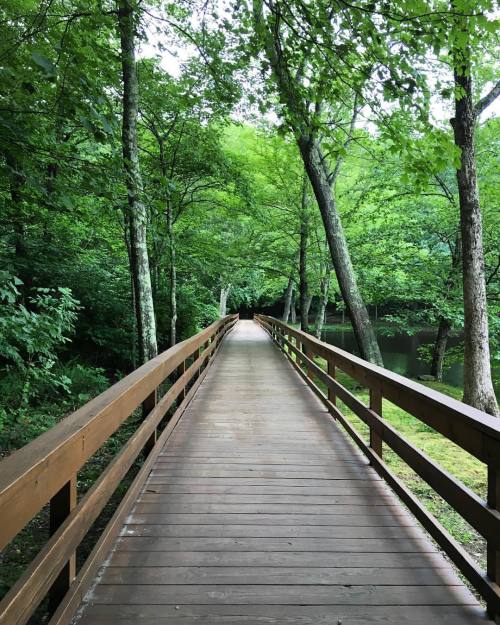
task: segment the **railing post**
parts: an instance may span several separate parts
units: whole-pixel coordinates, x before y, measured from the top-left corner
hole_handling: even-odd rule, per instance
[[[76,474],[50,499],[49,526],[49,531],[51,536],[54,534],[70,513],[77,503],[76,480]],[[56,579],[52,585],[49,594],[49,613],[53,613],[67,592],[76,575],[76,553],[73,553],[68,561],[64,566]]]
[[[488,506],[500,512],[500,467],[488,463],[488,485],[487,500]],[[489,543],[487,546],[487,574],[490,580],[498,584],[500,583],[500,552],[494,544]],[[495,623],[500,623],[500,613],[498,613],[496,607],[491,605],[487,605],[488,614]]]
[[[197,361],[201,354],[201,347],[199,347],[194,351],[193,356],[193,363]],[[194,379],[197,379],[201,373],[201,366],[197,371],[194,377]]]
[[[157,389],[155,389],[150,395],[146,397],[142,404],[142,414],[144,420],[148,415],[154,408],[157,402]],[[144,447],[144,455],[147,456],[156,443],[157,437],[157,429],[156,427]]]
[[[186,368],[186,362],[184,361],[178,366],[177,371],[177,375],[176,376],[178,380],[185,372]],[[184,387],[180,392],[177,398],[181,400],[181,401],[185,398],[186,392],[186,388]]]
[[[301,347],[304,355],[312,360],[314,360],[314,355],[313,353],[308,351],[308,349],[306,345],[306,343],[302,342]],[[309,379],[313,379],[313,372],[311,368],[309,366],[307,362],[305,363],[306,369],[306,374]]]
[[[377,413],[380,416],[382,416],[382,394],[380,390],[371,388],[370,391],[370,409]],[[377,432],[376,433],[372,427],[370,427],[370,446],[375,453],[380,457],[382,457],[382,439]]]
[[[336,379],[336,367],[333,358],[329,358],[327,362],[327,373],[332,379]],[[328,400],[334,405],[336,405],[336,395],[334,391],[331,387],[328,387]]]

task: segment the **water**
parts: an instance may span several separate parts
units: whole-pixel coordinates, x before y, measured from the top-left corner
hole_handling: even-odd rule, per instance
[[[429,373],[430,366],[419,358],[418,349],[421,345],[434,343],[436,333],[431,329],[420,329],[412,335],[401,332],[388,336],[382,333],[382,328],[375,326],[375,330],[384,361],[384,366],[394,372],[410,378],[416,378],[420,375]],[[333,329],[329,326],[323,331],[322,340],[354,354],[358,354],[357,346],[352,329],[343,326]],[[463,386],[463,364],[459,362],[445,368],[443,375],[443,381],[453,386],[459,387]],[[448,341],[448,348],[455,346],[459,343],[461,337],[452,335]],[[498,397],[500,391],[500,371],[496,370],[495,389]]]

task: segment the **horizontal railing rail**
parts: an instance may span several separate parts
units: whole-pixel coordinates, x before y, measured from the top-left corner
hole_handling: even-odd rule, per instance
[[[174,346],[143,365],[30,443],[2,461],[0,465],[0,549],[4,548],[46,504],[50,505],[50,538],[0,603],[0,624],[19,625],[26,623],[45,597],[49,595],[49,609],[52,614],[51,625],[61,625],[68,622],[107,552],[154,461],[202,380],[225,334],[232,329],[239,315],[230,315],[211,325],[196,335]],[[135,431],[92,486],[77,503],[77,473],[89,459],[142,404],[144,417]],[[75,556],[77,548],[141,452],[148,454],[144,463],[99,539],[92,552],[76,575]],[[158,388],[169,376],[173,378],[170,388],[158,399]],[[177,409],[161,432],[158,427],[176,401]]]
[[[325,404],[331,414],[344,428],[369,459],[372,466],[388,483],[484,599],[490,615],[499,618],[500,611],[500,420],[447,396],[323,342],[274,318],[256,314],[255,319],[268,332],[296,369]],[[485,464],[488,472],[488,493],[485,501],[407,440],[382,417],[382,401],[384,397],[438,432]],[[461,515],[487,541],[487,570],[483,571],[473,559],[383,461],[383,442],[387,445],[441,497]],[[366,405],[336,379],[336,370],[340,370],[369,390],[369,405]],[[352,410],[369,428],[368,444],[336,405],[337,398]],[[326,361],[326,371],[314,360],[316,356]],[[327,389],[325,394],[315,381],[321,382]]]

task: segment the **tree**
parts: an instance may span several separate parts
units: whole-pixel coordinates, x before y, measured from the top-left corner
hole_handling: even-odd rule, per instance
[[[500,412],[492,384],[490,358],[489,336],[481,213],[477,180],[474,136],[478,117],[500,93],[499,81],[487,95],[474,105],[473,98],[471,48],[471,25],[466,6],[457,11],[452,32],[454,40],[452,48],[455,88],[455,116],[452,121],[455,143],[460,150],[460,166],[457,170],[457,178],[460,206],[460,219],[462,250],[465,349],[464,350],[464,401],[472,406],[496,416],[500,416]]]
[[[135,53],[135,34],[137,18],[137,10],[133,0],[119,0],[118,19],[120,35],[123,84],[123,111],[122,134],[123,163],[125,174],[128,199],[128,208],[126,214],[126,220],[130,235],[130,266],[133,282],[140,356],[143,363],[157,355],[156,326],[148,254],[146,228],[146,210],[142,199],[143,187],[138,155],[137,138],[137,123],[139,100]]]
[[[289,26],[294,17],[281,2],[269,2],[267,15],[262,0],[255,0],[253,8],[256,33],[269,62],[284,110],[284,116],[294,135],[322,217],[328,243],[340,290],[347,307],[362,357],[377,364],[382,364],[382,358],[357,281],[337,207],[333,188],[347,147],[352,138],[358,104],[356,98],[347,93],[347,99],[353,100],[353,110],[343,145],[330,147],[338,157],[332,170],[327,162],[330,154],[323,149],[321,131],[331,125],[346,128],[342,112],[332,106],[325,96],[326,69],[314,55],[315,63],[308,64],[312,46],[309,41],[303,42]]]

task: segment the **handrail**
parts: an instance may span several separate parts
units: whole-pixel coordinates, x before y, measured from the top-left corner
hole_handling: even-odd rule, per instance
[[[373,467],[388,483],[486,601],[490,616],[500,616],[500,420],[447,396],[323,342],[272,317],[255,314],[255,319],[270,335],[298,372],[326,405],[331,415],[340,423],[370,460]],[[431,427],[487,465],[488,473],[488,496],[486,502],[409,442],[382,417],[382,398],[387,399]],[[487,540],[487,572],[482,571],[479,566],[427,510],[401,480],[395,476],[382,459],[382,442],[386,444],[472,526]],[[370,401],[368,407],[335,379],[337,368],[369,389]],[[337,398],[345,404],[369,427],[370,440],[368,445],[335,404]],[[327,361],[327,372],[314,361],[315,356]],[[315,378],[327,387],[326,395],[314,381]]]
[[[172,347],[143,365],[39,437],[4,460],[0,464],[0,549],[7,545],[41,509],[50,501],[50,539],[0,603],[0,624],[23,625],[48,593],[51,611],[55,611],[65,595],[70,595],[75,578],[75,555],[76,549],[142,450],[149,451],[146,464],[159,452],[205,374],[225,334],[230,331],[238,320],[238,315],[229,315],[211,325],[196,335]],[[109,438],[142,403],[145,416],[139,427],[82,499],[77,504],[76,491],[76,476],[79,469]],[[176,400],[181,402],[158,439],[158,426]],[[157,394],[159,385],[172,373],[176,377],[168,391],[158,401]],[[118,531],[116,518],[103,533],[107,546],[112,532]],[[77,577],[81,579],[90,577],[85,563]],[[94,571],[101,561],[93,554],[90,565]],[[145,477],[142,470],[128,491],[136,490],[139,476]],[[58,623],[67,622],[67,609],[58,611],[65,614],[65,619],[57,619]],[[78,583],[78,593],[82,592],[83,585]],[[106,554],[102,547],[100,557]]]

